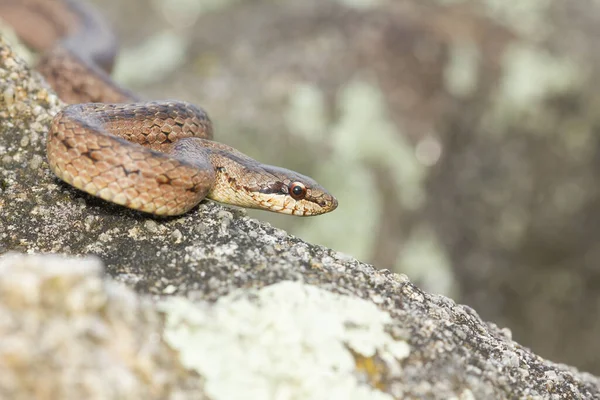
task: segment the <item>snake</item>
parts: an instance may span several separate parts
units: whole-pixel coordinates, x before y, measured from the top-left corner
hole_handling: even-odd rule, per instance
[[[63,102],[68,104],[53,117],[46,141],[46,154],[50,170],[61,180],[86,193],[128,208],[159,216],[171,216],[184,214],[206,199],[234,206],[258,209],[296,216],[313,216],[333,211],[338,205],[336,198],[314,180],[295,171],[262,163],[223,143],[213,140],[213,126],[207,112],[191,103],[180,101],[144,101],[111,79],[110,74],[118,48],[116,36],[109,25],[91,5],[73,0],[0,0],[0,17],[13,28],[23,43],[41,54],[36,68]]]

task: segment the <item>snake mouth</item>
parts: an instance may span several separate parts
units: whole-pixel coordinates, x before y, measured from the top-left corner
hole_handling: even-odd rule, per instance
[[[281,193],[275,194],[267,194],[249,190],[241,190],[238,188],[229,190],[222,187],[217,191],[210,191],[207,197],[213,200],[223,203],[241,207],[256,209],[289,215],[306,217],[311,216],[316,216],[330,212],[336,209],[338,205],[337,199],[332,196],[325,198],[322,196],[316,199],[310,199],[296,200],[289,196]]]
[[[328,213],[335,210],[338,206],[338,202],[336,198],[329,194],[323,194],[316,198],[307,198],[306,201],[311,203],[317,207],[307,207],[312,211],[306,216],[314,216],[323,214]]]
[[[265,210],[289,215],[300,216],[315,216],[327,213],[336,209],[338,205],[337,199],[329,194],[320,196],[316,198],[307,198],[300,200],[296,200],[289,196],[280,194],[276,195],[269,195],[261,194],[261,199],[257,201],[261,206],[255,207]]]

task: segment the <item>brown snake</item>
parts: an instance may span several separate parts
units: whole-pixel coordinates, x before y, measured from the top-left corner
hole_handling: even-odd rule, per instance
[[[9,23],[26,44],[43,53],[38,69],[62,100],[71,104],[55,116],[47,140],[47,156],[51,170],[66,183],[95,196],[137,210],[158,215],[177,215],[187,212],[205,198],[232,205],[302,216],[318,215],[335,210],[338,201],[313,180],[296,172],[263,164],[222,143],[212,141],[212,124],[204,111],[188,103],[175,101],[141,102],[133,95],[113,82],[108,75],[116,53],[116,40],[110,29],[90,7],[71,0],[0,0],[0,17]]]

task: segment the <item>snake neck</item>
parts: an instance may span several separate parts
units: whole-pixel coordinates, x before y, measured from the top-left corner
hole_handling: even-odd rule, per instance
[[[337,200],[312,179],[293,171],[261,163],[231,147],[221,143],[199,138],[186,138],[180,140],[171,147],[171,153],[199,166],[212,165],[215,175],[215,180],[207,195],[209,199],[224,203],[247,208],[255,208],[299,216],[318,215],[331,211],[337,207]],[[305,190],[301,197],[292,195],[291,189],[300,184]]]

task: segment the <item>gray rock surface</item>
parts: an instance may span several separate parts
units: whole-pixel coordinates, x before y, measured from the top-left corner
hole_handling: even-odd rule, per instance
[[[511,340],[510,331],[482,321],[473,310],[442,296],[423,293],[403,276],[376,269],[343,254],[305,242],[247,216],[245,212],[207,203],[180,218],[156,219],[103,202],[64,185],[49,173],[44,156],[44,135],[51,117],[61,104],[0,37],[0,253],[55,253],[97,257],[103,260],[108,276],[103,282],[98,276],[98,261],[66,261],[50,256],[3,255],[0,261],[0,393],[23,399],[40,389],[39,397],[88,398],[139,398],[183,398],[198,386],[212,399],[261,398],[293,399],[490,398],[540,398],[573,399],[600,397],[600,379],[567,366],[550,363]],[[113,284],[112,279],[126,283],[139,294]],[[160,295],[150,304],[143,294]]]

